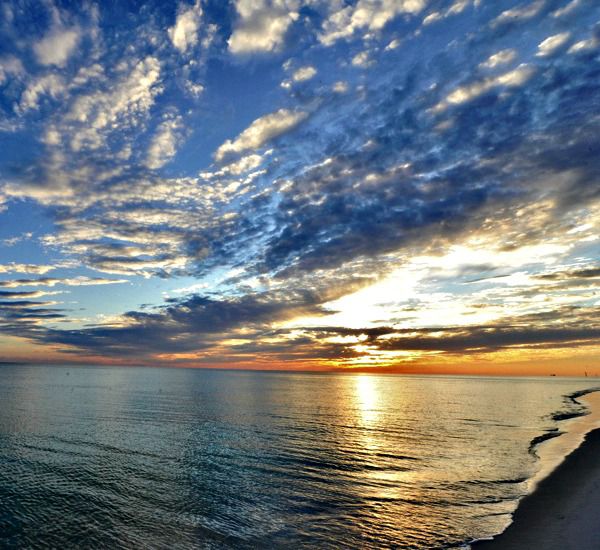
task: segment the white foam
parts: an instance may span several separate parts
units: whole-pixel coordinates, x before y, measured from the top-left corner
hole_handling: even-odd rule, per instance
[[[528,492],[531,493],[541,481],[554,471],[563,461],[570,454],[582,444],[586,434],[595,429],[600,427],[600,390],[577,398],[578,402],[583,404],[588,410],[590,414],[561,421],[557,424],[563,434],[559,437],[552,438],[541,443],[536,447],[536,453],[539,458],[539,467],[536,473],[528,482]]]

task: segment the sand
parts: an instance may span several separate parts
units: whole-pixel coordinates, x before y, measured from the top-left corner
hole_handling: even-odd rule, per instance
[[[523,498],[514,515],[514,521],[502,534],[489,541],[480,541],[472,545],[473,550],[500,550],[504,549],[543,550],[583,550],[600,549],[600,428],[586,434],[583,444],[572,453],[546,478],[542,480],[534,492]]]

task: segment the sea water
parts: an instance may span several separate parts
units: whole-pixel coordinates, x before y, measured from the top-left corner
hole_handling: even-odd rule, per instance
[[[600,385],[594,379],[512,378],[277,373],[179,369],[16,365],[0,367],[0,547],[223,548],[449,548],[494,535],[506,526],[517,504],[544,465],[542,448],[554,461],[578,443],[577,437],[563,447],[552,444],[566,435],[536,446],[541,437],[577,424],[578,419],[556,420],[585,409],[568,395]]]

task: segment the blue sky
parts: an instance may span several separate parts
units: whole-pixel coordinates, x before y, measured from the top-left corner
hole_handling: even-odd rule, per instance
[[[600,67],[600,7],[589,1],[381,0],[237,0],[230,2],[3,2],[0,18],[0,355],[6,359],[263,368],[382,368],[402,370],[497,365],[593,366],[598,361],[598,278]]]

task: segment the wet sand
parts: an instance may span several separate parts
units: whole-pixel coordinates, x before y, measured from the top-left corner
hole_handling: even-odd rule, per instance
[[[490,541],[482,541],[472,544],[473,550],[510,550],[515,549],[532,550],[536,549],[553,550],[587,550],[600,549],[600,428],[586,434],[584,442],[559,465],[557,469],[541,482],[533,493],[523,498],[515,513],[513,523],[500,535]]]

